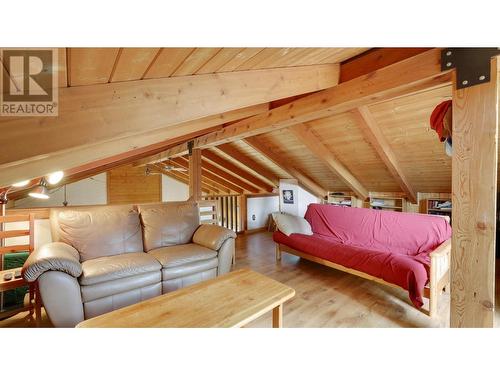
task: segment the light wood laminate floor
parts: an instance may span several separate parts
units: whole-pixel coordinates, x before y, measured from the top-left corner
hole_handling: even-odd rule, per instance
[[[260,232],[248,235],[240,235],[237,240],[236,258],[236,269],[249,268],[269,276],[295,289],[297,295],[285,304],[283,315],[284,327],[449,327],[449,293],[444,294],[439,309],[439,318],[432,319],[412,306],[406,292],[382,285],[339,271],[284,253],[280,263],[276,263],[271,232]],[[22,313],[6,320],[0,321],[0,327],[30,327],[35,326]],[[272,327],[272,317],[270,313],[250,323],[247,327]],[[500,322],[499,306],[500,294],[497,287],[497,303],[496,323]],[[42,323],[43,327],[51,327],[50,322],[44,312]]]

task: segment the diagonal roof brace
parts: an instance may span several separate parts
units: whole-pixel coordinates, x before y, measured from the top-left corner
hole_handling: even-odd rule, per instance
[[[500,48],[444,48],[441,52],[441,72],[455,68],[456,70],[457,77],[456,81],[457,89],[462,89],[490,81],[490,70],[491,58],[500,54]]]

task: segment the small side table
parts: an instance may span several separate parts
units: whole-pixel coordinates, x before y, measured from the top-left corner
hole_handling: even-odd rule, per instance
[[[11,253],[28,252],[30,253],[34,251],[34,227],[35,213],[28,214],[0,216],[0,255]],[[28,283],[22,278],[14,278],[14,273],[22,268],[14,268],[6,270],[0,270],[0,293],[9,290],[28,285],[29,287],[29,303],[21,308],[9,310],[4,312],[0,312],[0,317],[7,315],[11,315],[23,311],[30,311],[31,317],[34,314],[36,325],[39,326],[41,321],[41,300],[39,290],[37,283]],[[13,244],[7,245],[5,240],[18,237],[28,237],[28,244],[21,244],[17,241]],[[15,223],[25,223],[28,222],[28,229],[16,229],[20,227],[15,225],[8,230],[6,224]],[[12,273],[13,277],[9,280],[4,280],[4,275],[8,273]]]
[[[29,311],[30,315],[33,317],[37,327],[39,327],[41,322],[41,299],[37,283],[28,284],[23,278],[16,278],[12,277],[12,279],[8,281],[4,280],[4,275],[10,273],[14,276],[15,271],[22,269],[20,268],[7,269],[9,270],[0,271],[0,292],[4,292],[10,290],[28,285],[29,287],[29,302],[23,306],[15,309],[7,310],[3,312],[0,312],[0,318],[9,315],[13,315],[25,311]]]

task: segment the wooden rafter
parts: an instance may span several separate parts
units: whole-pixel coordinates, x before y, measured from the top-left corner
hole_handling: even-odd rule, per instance
[[[212,173],[242,188],[246,191],[253,193],[256,193],[260,191],[260,189],[248,183],[242,179],[233,175],[214,164],[206,160],[202,160],[202,168],[207,171]]]
[[[218,193],[228,194],[232,191],[226,185],[220,184],[206,177],[202,170],[202,186],[207,186],[212,190]],[[186,170],[185,172],[177,171],[178,172],[186,177],[186,185],[189,185],[189,177],[188,170],[189,164],[186,159],[181,159],[181,162],[173,160],[171,163],[172,165],[185,168]]]
[[[249,137],[244,140],[247,144],[256,150],[279,167],[288,173],[299,182],[302,186],[308,190],[313,194],[319,197],[323,198],[327,195],[327,191],[321,186],[300,171],[289,163],[286,159],[279,155],[274,152],[261,142],[255,137]]]
[[[59,90],[59,115],[55,117],[0,117],[3,147],[0,156],[0,187],[21,179],[32,178],[57,170],[66,169],[145,146],[154,142],[150,138],[146,143],[141,135],[150,132],[167,129],[187,122],[270,101],[334,86],[338,82],[339,64],[322,65],[198,75],[182,77],[174,77],[65,88]],[[19,147],[19,128],[23,134],[23,147]],[[170,137],[182,135],[190,130],[184,128],[180,134],[171,134]],[[36,170],[29,164],[37,160]]]
[[[440,49],[433,49],[425,52],[338,85],[298,99],[287,104],[237,122],[222,129],[194,139],[194,148],[208,148],[275,130],[344,112],[366,105],[433,88],[448,85],[451,80],[451,73],[442,72],[440,66]],[[173,155],[181,155],[187,152],[186,145],[179,145],[165,152],[166,157]]]
[[[205,178],[211,181],[215,184],[240,194],[244,193],[244,189],[234,184],[203,168],[203,162],[202,165],[202,178]],[[184,157],[181,157],[170,160],[175,164],[179,166],[183,167],[187,169],[189,168],[188,162]]]
[[[100,150],[105,150],[106,154],[110,149],[114,152],[112,156],[87,163],[80,164],[76,167],[65,170],[65,175],[70,176],[83,173],[90,175],[96,174],[96,171],[102,170],[106,171],[121,165],[129,164],[139,159],[143,160],[142,166],[153,162],[157,159],[151,157],[173,146],[199,136],[222,128],[222,124],[231,121],[248,117],[266,111],[269,104],[260,104],[189,122],[163,129],[157,130],[132,137],[106,142],[93,146],[80,148],[73,151],[70,159],[77,161],[100,154]],[[7,186],[14,181],[30,178],[26,176],[40,176],[42,170],[46,160],[41,158],[19,168],[12,167],[0,168],[0,186]],[[51,158],[57,165],[62,166],[68,159],[67,154]],[[132,150],[122,153],[117,152],[124,146],[132,148]]]
[[[202,180],[202,191],[206,192],[207,189],[218,194],[228,194],[232,191],[228,187],[214,182],[206,177],[207,176],[202,175],[201,182]],[[182,182],[189,186],[189,175],[188,171],[165,170],[161,165],[156,164],[152,164],[158,171],[162,172],[172,172],[180,176],[185,180]],[[177,164],[173,163],[171,164]]]
[[[274,173],[251,158],[241,153],[233,144],[227,143],[217,146],[218,149],[230,157],[251,169],[274,184],[274,186],[279,186],[279,178]]]
[[[372,72],[373,71],[428,51],[431,48],[373,48],[359,55],[357,55],[341,63],[340,82],[344,82]]]
[[[415,204],[417,203],[417,195],[411,186],[402,169],[388,141],[387,141],[380,128],[367,106],[364,106],[357,109],[352,112],[366,139],[373,147],[391,174],[398,183],[401,188],[406,194],[408,199]]]
[[[256,177],[250,173],[246,171],[220,156],[211,150],[205,149],[202,153],[203,157],[209,160],[214,163],[218,166],[230,171],[235,174],[240,178],[262,190],[269,192],[272,192],[273,186]]]
[[[317,157],[325,163],[327,167],[343,181],[347,186],[353,190],[358,197],[364,200],[369,196],[369,192],[358,180],[338,159],[331,150],[328,149],[322,142],[312,131],[310,125],[306,124],[300,124],[289,128],[295,135],[307,148],[310,151]]]

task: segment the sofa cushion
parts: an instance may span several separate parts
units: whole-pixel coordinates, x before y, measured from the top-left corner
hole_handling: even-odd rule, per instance
[[[312,235],[311,225],[303,218],[298,216],[286,214],[279,213],[273,215],[276,225],[279,231],[288,236],[294,233],[308,235]]]
[[[82,300],[84,303],[101,298],[118,294],[137,289],[145,287],[145,286],[157,284],[161,282],[161,271],[153,271],[155,272],[150,272],[118,279],[103,282],[90,285],[82,285],[81,290]]]
[[[219,263],[216,257],[211,259],[201,260],[195,262],[186,264],[180,267],[167,268],[161,269],[161,277],[163,281],[163,285],[165,286],[165,281],[172,280],[177,280],[185,278],[193,279],[191,276],[197,275],[202,277],[203,281],[204,280],[209,277],[211,278],[217,276],[217,267]],[[182,285],[186,286],[183,282]],[[170,287],[167,289],[171,290]]]
[[[66,243],[72,246],[79,252],[81,262],[99,257],[116,255],[135,252],[143,252],[142,233],[138,212],[130,205],[120,205],[118,206],[93,206],[77,208],[51,208],[51,226],[53,241]]]
[[[194,262],[216,258],[218,253],[203,246],[192,243],[187,244],[165,247],[153,250],[147,253],[157,259],[157,261],[161,264],[163,268],[170,268],[182,266]]]
[[[95,258],[82,263],[82,273],[80,280],[80,285],[92,285],[108,281],[120,279],[132,276],[160,270],[162,265],[152,256],[146,253],[142,252],[138,253],[123,254],[114,256]]]
[[[199,210],[197,202],[171,202],[167,203],[139,205],[138,207],[143,228],[144,250],[148,251],[162,247],[190,243],[194,233],[199,225]]]

